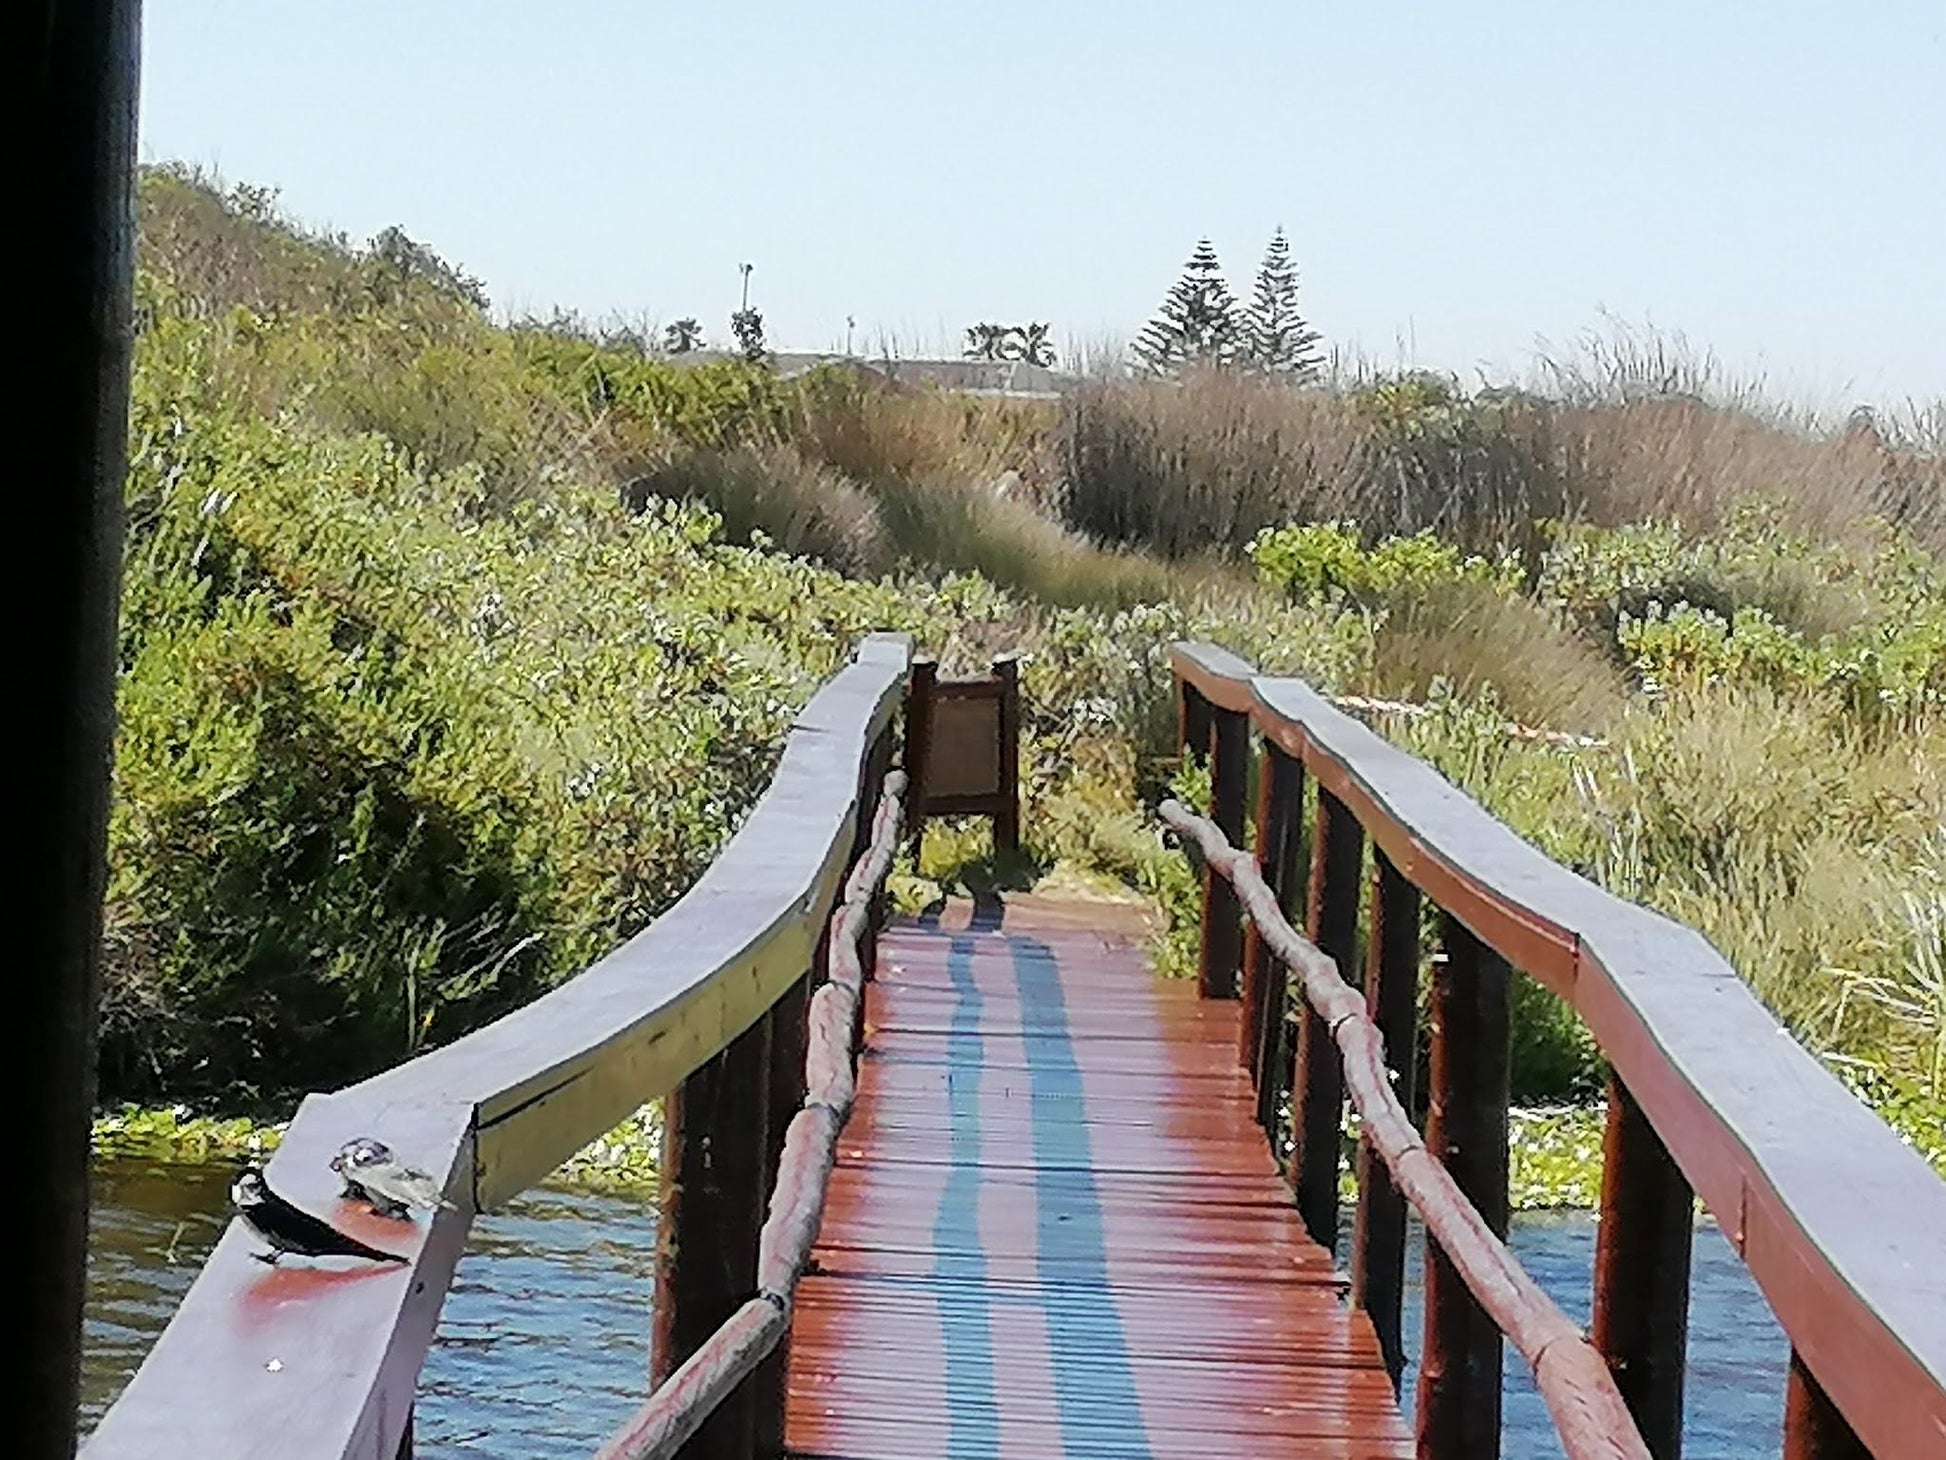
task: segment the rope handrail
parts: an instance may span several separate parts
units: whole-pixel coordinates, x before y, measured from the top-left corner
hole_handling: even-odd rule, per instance
[[[1346,1085],[1361,1119],[1362,1133],[1478,1302],[1528,1363],[1570,1460],[1647,1460],[1649,1452],[1604,1360],[1581,1331],[1525,1271],[1468,1200],[1444,1165],[1429,1151],[1391,1087],[1382,1036],[1361,995],[1343,980],[1335,963],[1288,924],[1253,855],[1232,845],[1214,822],[1169,799],[1157,811],[1166,826],[1197,844],[1209,866],[1234,885],[1239,901],[1266,946],[1298,976],[1308,1004],[1326,1024],[1342,1056]]]
[[[787,1129],[758,1249],[757,1290],[601,1446],[596,1460],[668,1460],[773,1351],[789,1329],[796,1287],[821,1227],[838,1140],[856,1099],[855,1042],[864,991],[864,968],[860,946],[871,925],[871,907],[887,875],[899,843],[907,775],[898,769],[887,774],[873,821],[870,846],[854,867],[827,928],[827,980],[812,993],[809,1005],[804,1101]]]
[[[1435,713],[1435,707],[1429,704],[1395,700],[1355,694],[1326,695],[1332,706],[1348,712],[1413,720],[1427,719]],[[1581,733],[1531,726],[1516,720],[1503,720],[1500,726],[1502,733],[1513,739],[1573,749],[1607,749],[1611,743],[1604,738]]]

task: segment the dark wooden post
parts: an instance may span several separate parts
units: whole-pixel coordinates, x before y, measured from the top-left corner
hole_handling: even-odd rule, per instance
[[[22,1404],[10,1423],[16,1453],[36,1459],[71,1455],[75,1446],[85,1273],[105,839],[112,746],[132,304],[133,210],[139,5],[132,0],[98,0],[91,4],[29,3],[12,25],[21,127],[15,246],[22,250],[17,326],[35,356],[11,387],[16,515],[24,549],[11,555],[7,579],[9,701],[17,748],[9,767],[9,833],[26,849],[6,883],[10,955],[24,976],[13,981],[10,1017],[25,1067],[24,1090],[10,1121],[10,1150],[19,1170],[33,1173],[12,1255],[23,1345]]]
[[[820,939],[813,971],[795,982],[764,1018],[769,1025],[766,1135],[760,1183],[760,1213],[775,1185],[778,1165],[789,1123],[801,1108],[806,1093],[805,1062],[808,1039],[808,1003],[811,987],[822,981],[825,943]],[[789,1333],[748,1380],[753,1420],[753,1455],[759,1460],[783,1460],[788,1377]]]
[[[665,1101],[661,1220],[658,1238],[651,1380],[659,1385],[755,1291],[757,1238],[768,1193],[764,1185],[770,1109],[771,1020],[767,1014],[691,1075]],[[755,1439],[754,1386],[746,1382],[724,1402],[681,1451],[686,1460],[748,1460]]]
[[[1789,1364],[1784,1431],[1783,1460],[1872,1460],[1869,1452],[1794,1349]]]
[[[1414,1107],[1416,1072],[1417,992],[1420,955],[1420,894],[1376,848],[1366,991],[1368,1008],[1383,1038],[1395,1095],[1408,1112]],[[1357,1159],[1358,1203],[1354,1228],[1353,1301],[1369,1315],[1394,1386],[1398,1389],[1404,1363],[1401,1322],[1408,1206],[1368,1142],[1361,1142]]]
[[[867,854],[872,842],[874,826],[885,789],[885,779],[892,766],[892,736],[889,726],[875,741],[868,755],[862,773],[858,818],[850,860],[853,866]],[[871,904],[867,930],[859,949],[861,972],[864,981],[875,979],[878,938],[884,922],[885,903],[882,893],[875,892]],[[821,938],[816,954],[817,972],[813,986],[822,981],[828,949]],[[903,812],[908,817],[915,817],[911,773],[909,769]],[[859,1004],[860,1027],[855,1031],[854,1048],[862,1038],[863,1000]]]
[[[1279,961],[1271,958],[1266,969],[1262,998],[1265,1011],[1257,1056],[1257,1118],[1270,1140],[1274,1157],[1283,1165],[1279,1126],[1282,1104],[1288,1092],[1295,1047],[1289,1015],[1289,970]],[[1302,762],[1275,746],[1266,745],[1270,778],[1280,783],[1272,793],[1273,813],[1284,827],[1274,862],[1265,863],[1264,873],[1287,920],[1295,926],[1304,921],[1303,902],[1307,891],[1303,872],[1305,844],[1303,815],[1305,774]]]
[[[1243,943],[1241,904],[1230,881],[1206,865],[1204,872],[1203,920],[1199,969],[1199,991],[1203,998],[1236,999]],[[1211,818],[1233,846],[1242,844],[1248,788],[1249,722],[1245,713],[1210,707]]]
[[[1657,1460],[1675,1460],[1680,1455],[1694,1199],[1691,1188],[1626,1087],[1611,1074],[1609,1081],[1600,1218],[1595,1261],[1592,1336],[1595,1347],[1602,1353],[1650,1451]]]
[[[1504,1239],[1508,1217],[1508,1130],[1511,974],[1507,963],[1449,914],[1442,914],[1443,963],[1435,969],[1431,1008],[1431,1087],[1425,1140],[1491,1229]],[[1418,1452],[1438,1460],[1478,1460],[1499,1455],[1502,1337],[1492,1318],[1481,1308],[1436,1243],[1428,1239],[1425,1269],[1425,1333],[1417,1400]]]
[[[903,749],[903,765],[908,777],[906,833],[916,849],[922,840],[924,823],[924,795],[930,750],[933,703],[937,678],[937,664],[929,658],[913,661],[908,684]],[[877,794],[867,789],[867,797],[874,800]]]
[[[1179,679],[1177,683],[1178,701],[1178,748],[1188,757],[1198,763],[1204,762],[1209,754],[1212,707],[1206,697],[1188,682]]]
[[[1293,837],[1300,806],[1301,773],[1295,761],[1267,740],[1260,753],[1254,855],[1272,892],[1281,897],[1286,843]],[[1251,921],[1246,923],[1243,961],[1242,1016],[1239,1021],[1239,1062],[1252,1073],[1253,1089],[1260,1090],[1267,1072],[1263,1062],[1264,1024],[1271,1008],[1269,996],[1277,961]],[[1283,1005],[1280,997],[1274,1017],[1282,1017]]]
[[[999,800],[994,816],[994,843],[996,854],[1015,855],[1020,848],[1019,791],[1019,745],[1021,729],[1017,658],[1008,655],[994,661],[990,669],[1000,688],[998,719],[999,732],[998,791]]]
[[[1295,1203],[1310,1235],[1329,1252],[1336,1252],[1339,1164],[1344,1094],[1342,1063],[1328,1026],[1306,1003],[1300,1012],[1294,1091]],[[1320,787],[1311,868],[1307,927],[1309,940],[1334,961],[1348,983],[1357,978],[1357,929],[1363,845],[1363,827],[1337,797]]]

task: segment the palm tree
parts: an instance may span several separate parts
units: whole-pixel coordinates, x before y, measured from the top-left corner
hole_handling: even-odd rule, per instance
[[[1056,354],[1049,337],[1051,326],[1043,322],[1032,322],[1016,331],[1020,337],[1020,358],[1032,365],[1044,368],[1052,368],[1056,362]]]
[[[669,354],[684,354],[698,349],[702,343],[702,330],[698,320],[692,317],[685,317],[667,326],[664,333],[664,346]]]
[[[1004,352],[1007,330],[994,323],[982,322],[968,328],[965,332],[964,358],[992,361],[1006,358]]]

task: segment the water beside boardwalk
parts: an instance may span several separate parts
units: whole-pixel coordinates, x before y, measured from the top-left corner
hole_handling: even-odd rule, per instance
[[[644,1202],[543,1188],[476,1222],[423,1377],[416,1436],[420,1456],[546,1457],[589,1452],[638,1401],[646,1371],[654,1237],[654,1213]],[[228,1169],[115,1162],[98,1167],[90,1278],[83,1423],[91,1425],[133,1371],[226,1224]],[[1712,1224],[1704,1225],[1696,1240],[1685,1451],[1686,1460],[1733,1460],[1778,1454],[1786,1357],[1785,1341],[1737,1258]],[[1517,1216],[1512,1245],[1535,1277],[1576,1318],[1585,1321],[1595,1227],[1587,1213]],[[1507,1362],[1506,1456],[1558,1456],[1550,1420],[1523,1367]],[[1418,1333],[1417,1239],[1405,1331]]]

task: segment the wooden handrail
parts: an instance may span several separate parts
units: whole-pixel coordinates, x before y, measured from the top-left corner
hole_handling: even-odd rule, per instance
[[[758,1246],[755,1292],[697,1349],[599,1449],[596,1460],[669,1460],[776,1347],[790,1328],[796,1289],[821,1228],[839,1138],[855,1104],[857,1035],[865,992],[864,940],[874,936],[872,911],[898,846],[906,775],[896,771],[887,776],[868,851],[848,880],[844,901],[832,915],[827,936],[829,977],[810,997],[803,1105],[790,1120]]]
[[[870,767],[900,702],[911,653],[904,636],[873,635],[797,717],[768,792],[696,886],[661,918],[577,977],[524,1008],[448,1046],[339,1092],[305,1098],[267,1173],[274,1189],[359,1236],[410,1257],[409,1266],[346,1271],[253,1262],[251,1240],[232,1222],[146,1361],[85,1447],[89,1460],[191,1455],[210,1460],[276,1455],[282,1460],[393,1459],[408,1432],[416,1382],[474,1212],[503,1203],[729,1046],[805,975],[850,866]],[[415,1230],[341,1206],[329,1158],[345,1140],[372,1134],[436,1176],[456,1205]]]
[[[1298,975],[1307,1001],[1328,1026],[1343,1063],[1346,1083],[1367,1139],[1382,1157],[1393,1181],[1421,1216],[1429,1233],[1447,1253],[1482,1306],[1528,1362],[1570,1460],[1648,1460],[1648,1452],[1602,1359],[1550,1297],[1538,1287],[1426,1146],[1392,1088],[1383,1038],[1361,994],[1344,981],[1334,961],[1294,930],[1281,914],[1276,898],[1249,852],[1233,847],[1216,824],[1171,800],[1158,809],[1164,825],[1197,843],[1208,865],[1235,885],[1245,912],[1274,953]]]
[[[1614,1069],[1617,1087],[1610,1101],[1611,1152],[1633,1106],[1741,1256],[1794,1346],[1792,1415],[1807,1412],[1846,1426],[1874,1456],[1940,1454],[1946,1431],[1946,1183],[1795,1041],[1700,933],[1613,896],[1544,856],[1422,763],[1337,710],[1298,680],[1260,677],[1244,660],[1208,645],[1182,644],[1172,659],[1186,705],[1246,714],[1265,742],[1314,778],[1324,798],[1347,807],[1380,858],[1495,954],[1545,984],[1578,1012]],[[1793,1434],[1786,1453],[1810,1454],[1811,1439]]]

